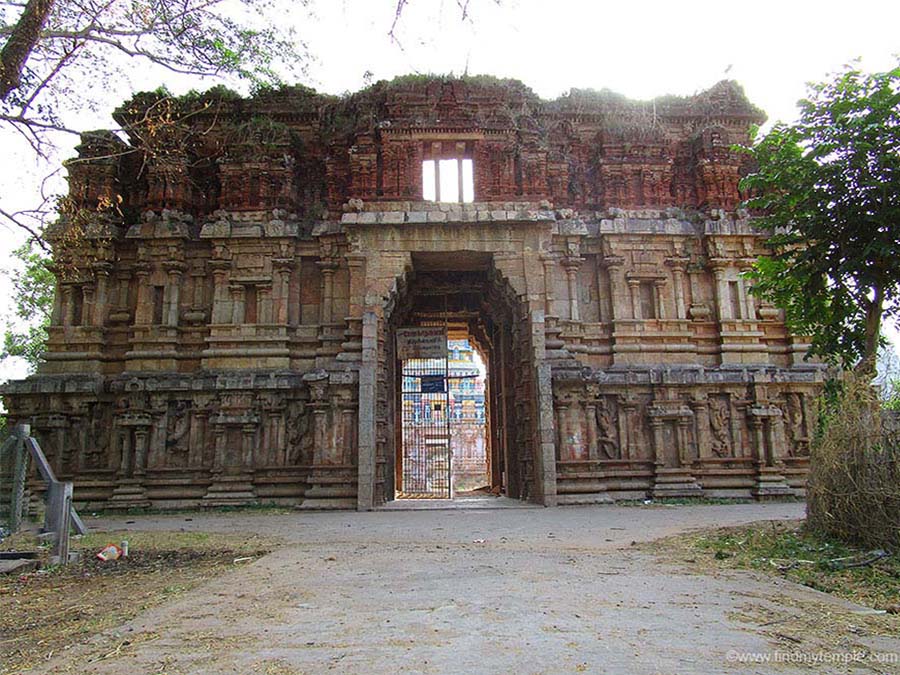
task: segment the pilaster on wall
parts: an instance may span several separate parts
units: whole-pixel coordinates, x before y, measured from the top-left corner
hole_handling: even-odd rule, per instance
[[[363,312],[361,344],[362,348],[359,378],[359,429],[358,434],[359,444],[357,509],[361,511],[370,510],[375,506],[375,487],[377,452],[377,421],[376,381],[378,364],[378,344],[379,320],[375,311],[367,310]]]
[[[540,492],[536,497],[545,506],[557,506],[557,486],[556,451],[552,379],[552,369],[546,358],[544,315],[542,309],[533,309],[528,312],[531,332],[531,345],[534,369],[536,419],[534,444],[535,450],[535,469],[536,485]]]
[[[547,506],[555,506],[557,502],[556,451],[551,366],[547,358],[545,308],[548,303],[546,290],[541,294],[528,292],[529,288],[547,288],[545,268],[534,265],[525,265],[522,255],[502,255],[494,254],[494,266],[523,302],[530,346],[529,360],[534,384],[533,400],[527,403],[532,408],[531,419],[535,420],[533,430],[535,501]],[[550,263],[551,258],[543,257],[539,259],[546,264]]]

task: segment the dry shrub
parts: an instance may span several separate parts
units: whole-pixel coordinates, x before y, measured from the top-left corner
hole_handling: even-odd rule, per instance
[[[895,413],[883,411],[875,389],[862,377],[851,375],[844,380],[838,394],[820,404],[819,427],[811,445],[810,466],[807,494],[807,522],[811,529],[852,543],[900,551],[900,420]]]

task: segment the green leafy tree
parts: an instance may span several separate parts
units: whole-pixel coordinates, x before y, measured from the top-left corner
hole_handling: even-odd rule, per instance
[[[43,357],[52,307],[55,282],[55,276],[48,266],[49,261],[46,253],[31,241],[14,251],[13,256],[21,263],[15,269],[7,271],[13,286],[15,324],[8,321],[4,337],[3,349],[0,358],[12,356],[23,357],[34,368],[39,364]]]
[[[757,223],[770,232],[771,256],[759,259],[751,273],[755,292],[784,309],[789,327],[797,334],[811,336],[811,353],[872,374],[881,339],[882,320],[897,313],[900,284],[900,67],[869,75],[849,65],[828,81],[809,85],[808,97],[799,102],[800,116],[794,124],[779,123],[749,149],[758,168],[743,179],[741,187],[752,194],[747,205],[761,214]]]

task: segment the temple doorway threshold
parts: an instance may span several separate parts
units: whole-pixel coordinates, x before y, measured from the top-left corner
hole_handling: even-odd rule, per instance
[[[453,499],[419,499],[411,498],[397,499],[388,502],[375,510],[398,511],[466,510],[534,509],[544,508],[539,505],[503,496],[482,495],[473,497],[457,497]]]

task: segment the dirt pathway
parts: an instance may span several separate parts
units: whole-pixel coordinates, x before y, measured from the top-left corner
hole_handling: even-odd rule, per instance
[[[356,513],[183,515],[109,519],[91,524],[105,528],[248,531],[282,537],[287,543],[277,551],[142,615],[134,622],[52,659],[40,673],[261,673],[271,675],[333,673],[514,673],[526,675],[565,673],[655,674],[899,672],[900,664],[885,666],[868,660],[846,664],[816,664],[808,667],[779,654],[824,649],[819,641],[781,643],[765,625],[778,610],[855,617],[854,607],[798,586],[737,572],[714,576],[690,574],[631,544],[699,528],[802,516],[800,503],[652,508],[612,507]],[[878,654],[900,652],[900,638],[873,638],[847,628],[846,639],[828,642],[829,654],[865,647]]]

